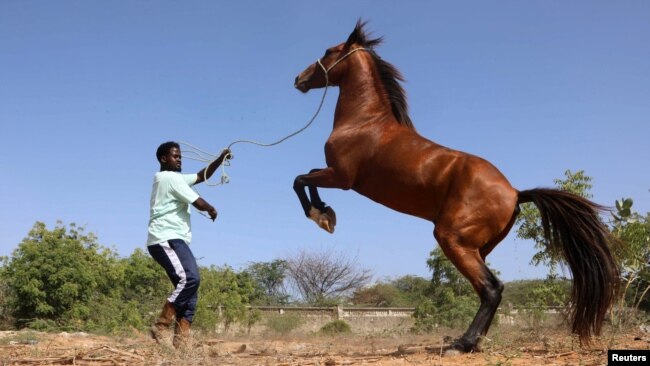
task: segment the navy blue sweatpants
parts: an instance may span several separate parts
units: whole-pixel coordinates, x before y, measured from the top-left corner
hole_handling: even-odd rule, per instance
[[[175,288],[171,295],[168,297],[168,301],[173,304],[176,310],[176,319],[179,320],[185,318],[191,323],[195,312],[198,296],[198,289],[200,282],[200,276],[196,260],[186,242],[180,239],[173,239],[166,242],[148,246],[149,252],[156,262],[160,264],[165,270]]]

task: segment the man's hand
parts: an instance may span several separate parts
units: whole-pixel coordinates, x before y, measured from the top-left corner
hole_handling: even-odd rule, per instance
[[[203,182],[211,177],[215,171],[223,162],[226,158],[230,159],[234,158],[230,149],[226,148],[221,153],[219,157],[210,163],[209,163],[207,167],[197,172],[197,179],[195,185]]]
[[[201,211],[207,212],[211,219],[214,221],[216,220],[218,214],[216,209],[206,201],[202,198],[199,197],[199,198],[191,204],[197,209]]]
[[[213,207],[211,207],[208,211],[208,213],[213,222],[216,220],[218,214],[217,210]]]
[[[222,151],[220,156],[219,159],[223,161],[225,159],[229,159],[229,160],[234,158],[234,156],[231,151],[231,150],[227,148]]]

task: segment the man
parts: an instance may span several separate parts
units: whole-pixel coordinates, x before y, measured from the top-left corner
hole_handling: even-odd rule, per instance
[[[155,174],[150,204],[150,219],[148,227],[148,251],[152,256],[165,270],[175,288],[165,303],[160,315],[151,329],[151,335],[158,343],[164,338],[163,333],[167,330],[175,317],[173,345],[177,348],[186,344],[190,336],[190,329],[198,298],[197,293],[200,281],[197,263],[189,246],[191,239],[190,204],[200,211],[205,211],[214,222],[217,216],[217,210],[197,194],[191,186],[209,179],[230,153],[228,149],[224,150],[218,158],[196,174],[181,174],[182,157],[179,144],[171,141],[160,145],[155,154],[160,164],[160,171]]]

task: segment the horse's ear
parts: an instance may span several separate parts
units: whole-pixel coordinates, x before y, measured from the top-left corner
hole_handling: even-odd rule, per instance
[[[355,28],[349,36],[346,42],[346,47],[348,47],[353,44],[356,43],[361,45],[365,44],[365,35],[363,31],[363,27],[367,23],[359,19],[356,24]]]

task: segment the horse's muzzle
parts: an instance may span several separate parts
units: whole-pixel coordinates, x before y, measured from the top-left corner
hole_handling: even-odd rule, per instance
[[[309,79],[304,77],[301,78],[302,74],[296,77],[294,83],[294,87],[299,90],[303,93],[306,93],[309,89],[310,88],[306,85]]]

